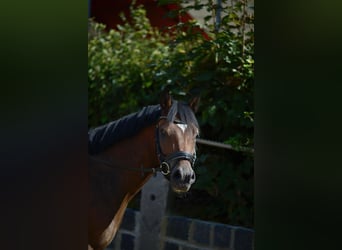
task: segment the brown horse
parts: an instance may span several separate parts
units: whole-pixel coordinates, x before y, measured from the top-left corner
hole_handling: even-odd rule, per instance
[[[197,109],[199,98],[194,98],[188,104],[173,100],[167,91],[162,94],[160,105],[152,106],[151,112],[145,110],[120,120],[123,126],[119,127],[118,123],[112,124],[116,128],[112,129],[107,125],[91,132],[92,145],[96,144],[98,152],[94,151],[89,158],[89,189],[88,242],[88,249],[97,250],[105,249],[113,239],[120,225],[126,208],[129,202],[155,172],[159,171],[169,179],[172,190],[179,193],[187,192],[195,180],[195,174],[193,168],[196,156],[195,150],[196,138],[199,132],[199,127],[193,112]],[[110,142],[117,135],[116,142]]]

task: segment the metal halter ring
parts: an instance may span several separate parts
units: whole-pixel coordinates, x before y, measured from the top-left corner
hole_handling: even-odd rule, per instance
[[[164,161],[164,163],[163,161],[160,165],[161,173],[164,175],[168,175],[171,171],[170,172],[170,167],[168,163]]]

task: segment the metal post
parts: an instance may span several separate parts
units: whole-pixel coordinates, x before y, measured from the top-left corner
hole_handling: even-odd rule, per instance
[[[216,31],[219,31],[221,24],[221,18],[222,6],[222,2],[221,0],[217,0],[216,11],[216,28],[215,26]]]

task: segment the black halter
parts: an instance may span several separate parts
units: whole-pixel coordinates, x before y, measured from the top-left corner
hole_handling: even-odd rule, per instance
[[[167,179],[171,171],[170,162],[176,160],[188,160],[193,168],[196,158],[196,151],[192,154],[182,151],[175,152],[169,155],[163,154],[160,144],[159,133],[159,127],[157,122],[156,129],[156,134],[155,138],[157,155],[160,163],[159,167],[155,168],[144,168],[143,166],[130,168],[128,167],[122,167],[114,164],[111,160],[99,159],[98,157],[89,155],[89,159],[96,162],[118,169],[133,171],[140,171],[143,177],[145,173],[152,173],[156,174],[156,172],[161,172]],[[177,124],[185,124],[178,120],[173,121]],[[167,117],[162,116],[158,120],[165,119]]]
[[[192,154],[189,153],[184,151],[179,151],[172,153],[169,155],[165,155],[162,151],[160,144],[160,139],[159,132],[160,134],[159,127],[159,123],[157,123],[156,128],[156,137],[155,135],[156,143],[156,149],[158,158],[160,163],[160,167],[159,167],[161,172],[164,176],[168,176],[172,170],[170,166],[171,166],[170,162],[176,160],[188,160],[191,164],[192,168],[193,167],[196,159],[196,151]],[[181,121],[175,119],[174,123],[179,124],[185,124]],[[158,120],[165,119],[168,117],[162,116]]]

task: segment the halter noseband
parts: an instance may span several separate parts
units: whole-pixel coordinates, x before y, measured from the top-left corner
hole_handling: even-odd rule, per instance
[[[188,160],[191,164],[192,168],[193,167],[196,159],[196,151],[192,154],[189,153],[184,151],[179,151],[172,153],[169,155],[165,155],[162,151],[160,144],[159,129],[159,123],[157,123],[156,128],[156,137],[155,135],[156,141],[156,148],[157,154],[160,164],[160,169],[161,173],[165,176],[169,175],[171,171],[171,166],[170,162],[176,160]],[[179,124],[185,124],[181,121],[175,119],[174,123]],[[158,120],[165,119],[168,117],[162,116]]]

